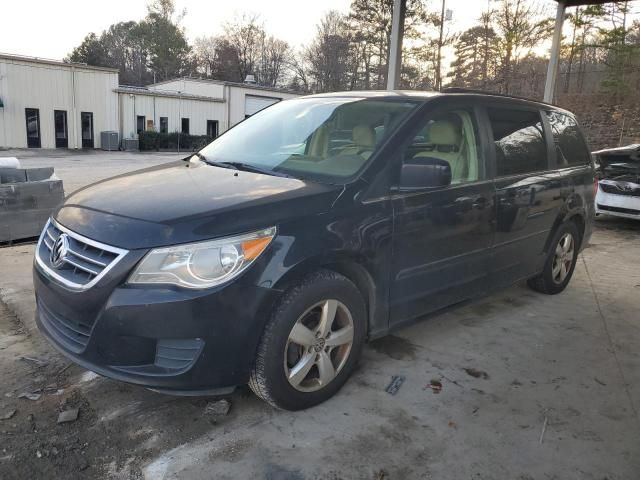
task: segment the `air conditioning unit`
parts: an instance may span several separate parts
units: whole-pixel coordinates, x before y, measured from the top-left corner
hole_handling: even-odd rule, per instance
[[[102,131],[101,134],[101,146],[102,150],[110,151],[114,151],[119,149],[119,137],[118,132],[114,131]]]
[[[137,139],[128,138],[123,140],[123,147],[125,151],[132,151],[139,150],[139,144],[138,139]]]

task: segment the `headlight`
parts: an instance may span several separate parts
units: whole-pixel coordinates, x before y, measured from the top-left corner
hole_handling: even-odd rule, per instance
[[[277,232],[275,226],[256,232],[208,241],[163,248],[154,249],[145,256],[128,280],[129,284],[174,284],[182,287],[198,289],[212,287],[227,282],[241,273],[265,250]]]

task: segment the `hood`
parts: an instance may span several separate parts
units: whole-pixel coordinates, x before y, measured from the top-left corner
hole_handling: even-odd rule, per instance
[[[70,195],[54,215],[57,221],[71,230],[101,242],[127,249],[154,247],[209,239],[276,225],[283,221],[326,212],[341,192],[342,187],[211,166],[199,161],[191,162],[180,161],[111,178],[86,187]]]
[[[600,178],[615,181],[619,181],[636,183],[640,183],[640,144],[634,144],[623,147],[600,150],[592,153],[596,156],[596,166]]]

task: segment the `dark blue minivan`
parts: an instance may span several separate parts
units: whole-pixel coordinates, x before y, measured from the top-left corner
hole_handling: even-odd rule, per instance
[[[561,292],[571,279],[578,253],[590,239],[594,213],[594,171],[589,151],[573,114],[550,105],[509,97],[468,92],[436,93],[378,91],[316,95],[280,102],[245,120],[200,151],[181,161],[105,180],[75,192],[53,213],[38,242],[33,269],[39,328],[52,344],[76,363],[105,376],[177,395],[224,394],[247,382],[256,394],[274,406],[292,410],[310,407],[334,395],[352,373],[364,343],[430,313],[526,279],[531,288],[549,295]]]

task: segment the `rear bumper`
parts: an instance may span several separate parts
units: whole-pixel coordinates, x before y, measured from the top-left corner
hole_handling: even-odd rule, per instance
[[[33,272],[37,304],[36,321],[39,329],[55,347],[74,362],[103,376],[168,393],[185,395],[226,393],[248,380],[258,342],[265,323],[278,295],[276,290],[244,284],[240,281],[215,290],[195,291],[165,287],[144,288],[116,287],[98,310],[82,309],[82,293],[62,293],[59,286],[36,267]]]

